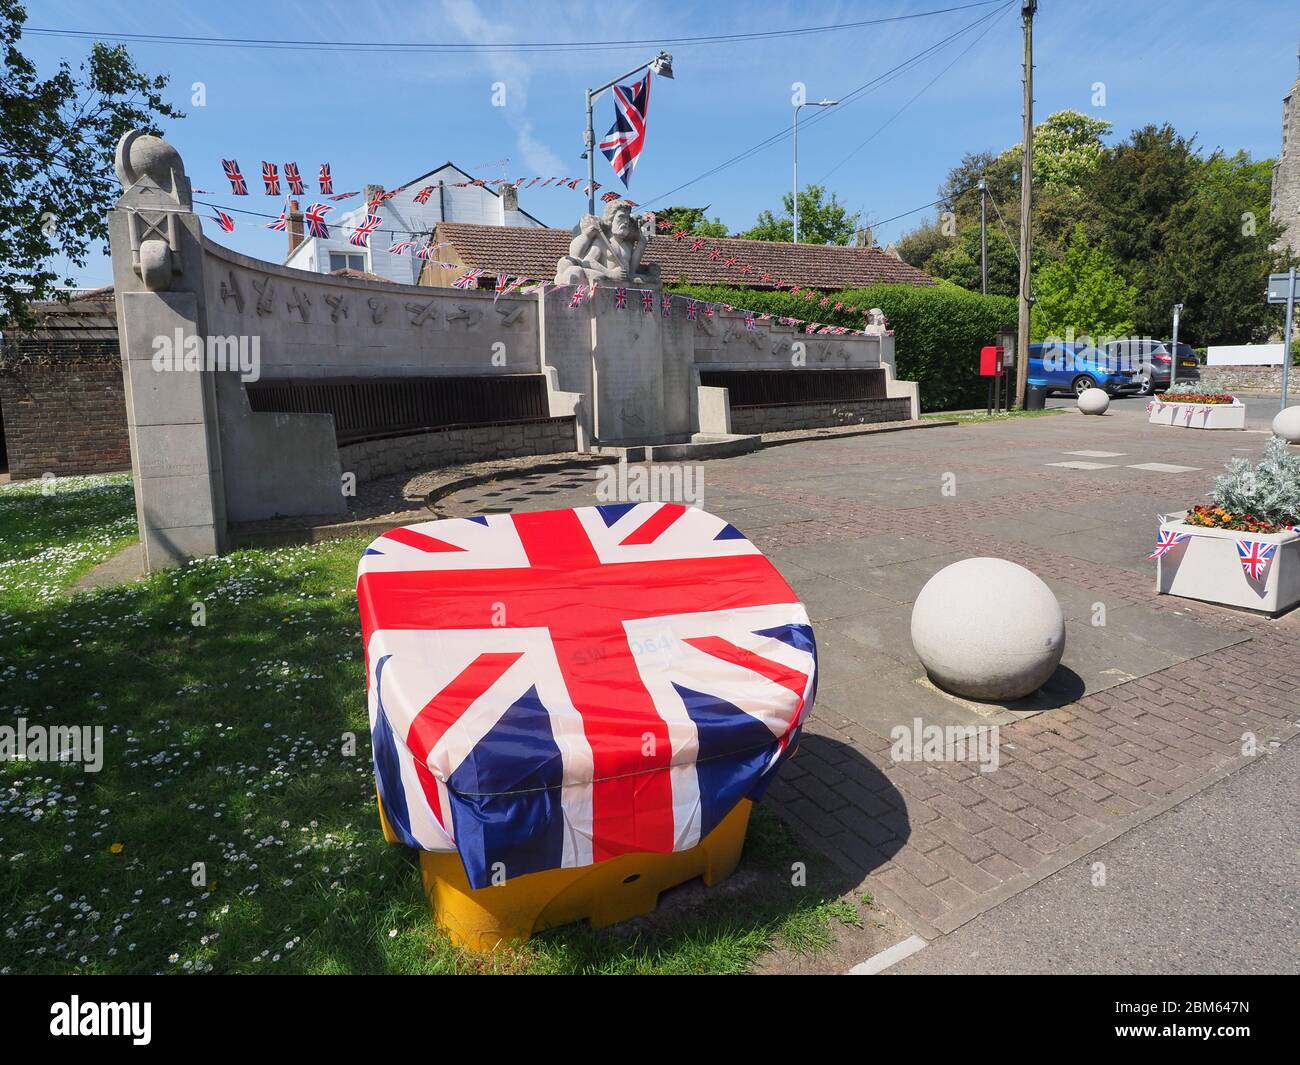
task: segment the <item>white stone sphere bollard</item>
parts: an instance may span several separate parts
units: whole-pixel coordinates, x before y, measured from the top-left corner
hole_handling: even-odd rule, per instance
[[[915,651],[935,684],[956,694],[981,700],[1002,701],[1025,697],[1046,682],[1058,666],[1064,650],[1065,632],[1062,610],[1052,590],[1030,570],[1003,559],[980,557],[958,561],[937,572],[924,586],[915,601],[911,618],[911,637]]]
[[[1100,415],[1106,413],[1111,399],[1103,389],[1093,387],[1086,390],[1078,396],[1077,405],[1080,412],[1086,415]]]
[[[1285,408],[1274,417],[1271,427],[1274,435],[1284,440],[1290,444],[1300,444],[1300,404]]]

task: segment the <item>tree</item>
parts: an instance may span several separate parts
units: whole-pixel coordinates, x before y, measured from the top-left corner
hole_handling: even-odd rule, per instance
[[[944,279],[978,293],[981,287],[981,263],[980,234],[978,226],[968,226],[960,232],[957,241],[937,251],[924,269],[935,277]],[[1019,288],[1018,253],[1001,233],[990,228],[988,235],[988,294],[1015,296]]]
[[[697,208],[682,206],[674,206],[655,212],[657,222],[669,221],[670,225],[664,232],[671,232],[683,230],[704,237],[724,237],[728,235],[727,227],[716,217],[710,222],[706,216],[707,207]]]
[[[917,268],[930,272],[930,265],[935,254],[952,245],[952,238],[944,234],[942,227],[935,221],[927,220],[900,238],[896,245],[901,260]]]
[[[1046,189],[1056,185],[1078,190],[1095,171],[1106,153],[1101,138],[1112,130],[1111,122],[1094,118],[1077,111],[1067,109],[1052,114],[1034,129],[1033,180],[1036,188]],[[1020,151],[1020,144],[1011,149],[1018,158]]]
[[[1035,338],[1066,335],[1089,336],[1096,340],[1103,337],[1127,335],[1133,332],[1136,291],[1120,274],[1115,263],[1101,247],[1089,245],[1081,224],[1076,227],[1061,259],[1042,268],[1034,282],[1035,302],[1033,310],[1032,331]]]
[[[27,14],[19,0],[0,0],[0,46],[3,50],[3,74],[0,78],[0,244],[6,249],[0,260],[0,327],[31,325],[30,303],[51,298],[59,284],[72,285],[72,278],[60,278],[51,260],[61,252],[73,265],[84,266],[91,245],[108,239],[106,214],[116,197],[113,152],[120,135],[136,127],[157,133],[156,117],[184,118],[161,98],[168,79],[140,73],[125,48],[94,43],[87,59],[76,71],[64,60],[52,77],[43,80],[17,46]]]
[[[799,192],[800,243],[847,245],[853,240],[861,212],[849,213],[832,192],[828,202],[823,202],[827,191],[820,185],[810,185]],[[790,193],[783,197],[783,215],[778,217],[768,210],[760,212],[753,227],[743,235],[748,239],[775,242],[790,242],[793,238],[793,199]]]

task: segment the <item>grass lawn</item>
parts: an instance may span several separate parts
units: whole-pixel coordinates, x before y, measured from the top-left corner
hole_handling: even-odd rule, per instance
[[[1026,410],[1016,409],[989,414],[986,410],[979,410],[948,412],[938,412],[921,415],[922,420],[957,421],[963,423],[986,423],[1003,422],[1014,419],[1023,418],[1049,417],[1066,413],[1065,408],[1048,408],[1040,410]]]
[[[838,897],[848,888],[825,861],[806,852],[771,813],[756,809],[740,871],[714,890],[682,889],[653,916],[598,932],[582,924],[546,933],[525,945],[484,957],[457,950],[435,928],[422,893],[416,855],[384,843],[377,823],[355,590],[360,540],[292,548],[242,551],[94,593],[67,594],[75,579],[134,539],[134,507],[129,479],[117,476],[0,487],[0,725],[102,725],[105,757],[98,773],[71,762],[0,760],[0,972],[348,972],[743,972],[767,949],[815,952],[829,945],[834,927],[859,921],[856,904]],[[807,863],[806,887],[793,887],[792,864]]]

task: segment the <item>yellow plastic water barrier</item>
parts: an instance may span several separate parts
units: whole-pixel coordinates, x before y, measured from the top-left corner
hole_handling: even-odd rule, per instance
[[[697,846],[683,852],[626,854],[592,866],[548,870],[505,880],[502,884],[476,889],[470,887],[460,856],[453,852],[420,852],[423,884],[437,923],[456,944],[477,952],[489,952],[502,943],[527,941],[535,932],[585,919],[598,928],[654,911],[661,892],[700,876],[710,888],[728,877],[739,863],[752,805],[744,799]],[[386,841],[401,843],[388,822],[380,802],[379,813]]]

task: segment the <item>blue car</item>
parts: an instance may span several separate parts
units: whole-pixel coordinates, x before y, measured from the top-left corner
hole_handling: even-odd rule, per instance
[[[1056,341],[1049,343],[1030,344],[1028,378],[1033,383],[1044,382],[1050,393],[1065,392],[1078,395],[1090,388],[1100,388],[1112,396],[1137,392],[1141,387],[1140,381],[1135,382],[1132,368],[1126,369],[1115,355],[1102,352],[1092,345],[1075,342]]]

